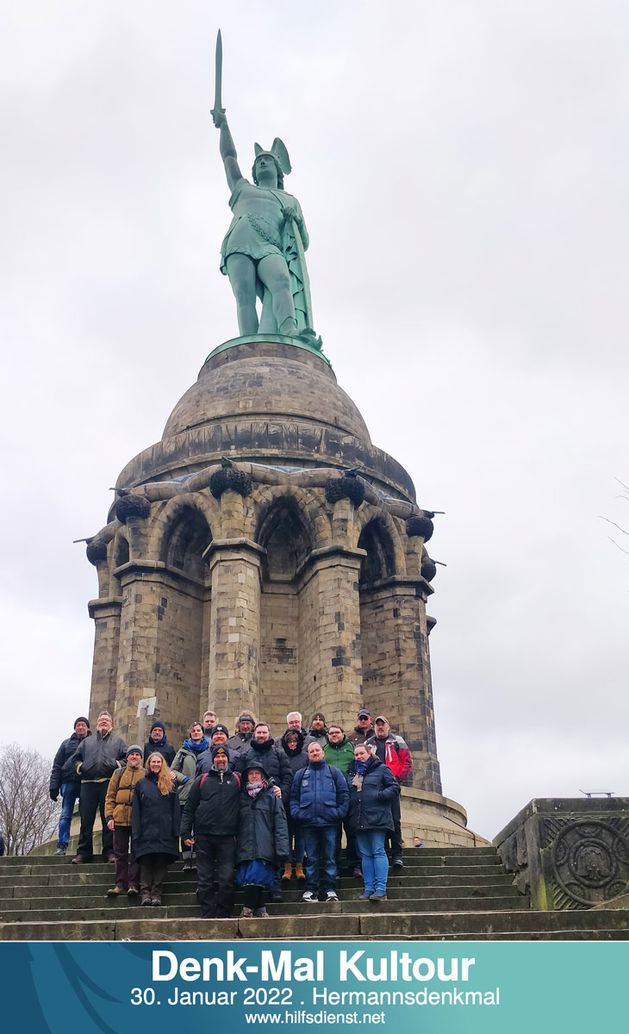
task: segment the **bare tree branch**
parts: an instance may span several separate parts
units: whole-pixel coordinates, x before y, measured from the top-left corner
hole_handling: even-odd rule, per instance
[[[49,778],[51,763],[36,751],[27,750],[14,743],[0,750],[0,827],[4,830],[7,855],[24,855],[53,836],[58,822],[59,804],[50,800],[49,792]]]

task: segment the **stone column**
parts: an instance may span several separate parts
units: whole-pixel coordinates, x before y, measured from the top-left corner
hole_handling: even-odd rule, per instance
[[[299,639],[300,705],[306,724],[315,710],[321,709],[328,720],[335,719],[349,729],[353,726],[356,713],[361,704],[361,663],[359,585],[360,564],[366,552],[334,546],[313,551],[306,562],[301,578],[299,616]]]
[[[211,599],[208,704],[231,727],[241,709],[250,709],[259,718],[259,677],[261,562],[264,549],[247,538],[213,540],[208,551],[211,579]]]
[[[425,790],[441,794],[441,782],[436,747],[432,691],[428,645],[428,629],[425,606],[425,593],[429,588],[423,579],[395,577],[361,594],[361,608],[363,643],[363,690],[364,702],[374,716],[382,712],[390,721],[393,732],[399,732],[406,740],[414,758],[413,785]]]
[[[123,597],[106,597],[90,601],[88,605],[89,614],[95,621],[95,633],[91,689],[89,711],[92,724],[100,711],[107,710],[114,714],[116,699],[116,690],[120,629],[120,617]]]

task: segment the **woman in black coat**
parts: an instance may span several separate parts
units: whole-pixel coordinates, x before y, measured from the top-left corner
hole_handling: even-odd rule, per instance
[[[169,864],[179,857],[180,807],[171,772],[161,754],[155,751],[147,760],[147,776],[136,784],[132,808],[132,841],[134,854],[140,865],[141,905],[162,905],[162,886]]]
[[[348,774],[350,789],[349,825],[356,838],[356,844],[360,855],[364,886],[360,897],[365,900],[382,901],[387,899],[387,881],[389,865],[385,849],[385,838],[388,832],[393,830],[392,804],[400,794],[400,787],[388,767],[372,754],[367,747],[362,744],[355,747],[353,767]]]
[[[236,849],[236,883],[244,889],[244,905],[240,917],[247,918],[268,916],[265,906],[265,891],[277,890],[278,864],[286,861],[290,853],[286,815],[281,796],[276,796],[274,787],[269,786],[267,774],[260,767],[251,767],[245,771],[240,805],[239,826]]]
[[[289,839],[292,850],[292,863],[290,859],[285,862],[281,880],[290,881],[292,874],[292,864],[295,869],[295,877],[299,880],[305,880],[305,874],[303,865],[305,850],[304,846],[303,827],[287,813]],[[276,743],[279,751],[285,753],[294,779],[295,773],[308,765],[307,751],[305,745],[305,734],[300,730],[288,729]]]

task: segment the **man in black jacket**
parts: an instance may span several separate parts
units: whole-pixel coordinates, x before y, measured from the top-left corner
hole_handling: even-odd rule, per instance
[[[151,753],[157,752],[161,754],[170,768],[176,753],[175,749],[168,741],[165,725],[159,720],[152,722],[148,740],[145,745],[143,759],[145,765]]]
[[[112,718],[109,712],[104,711],[98,715],[95,735],[85,737],[79,746],[74,759],[76,763],[76,771],[81,780],[80,798],[79,807],[81,822],[77,855],[71,860],[75,864],[90,862],[93,858],[93,827],[97,811],[100,811],[102,827],[102,854],[105,859],[114,862],[113,845],[113,834],[107,827],[105,813],[105,802],[109,780],[114,771],[126,758],[127,745],[121,738],[112,732]]]
[[[292,780],[292,771],[285,753],[282,749],[277,748],[266,723],[258,723],[255,728],[253,737],[247,750],[240,753],[234,761],[234,769],[241,774],[251,767],[260,767],[267,775],[272,778],[276,786],[280,788],[283,802],[286,810],[288,809],[288,802]]]
[[[181,839],[188,848],[196,844],[197,874],[197,897],[203,918],[227,918],[231,916],[234,902],[234,864],[239,817],[240,777],[231,770],[229,754],[224,744],[211,747],[212,767],[194,780],[185,806],[181,828]]]
[[[55,756],[51,770],[49,791],[51,800],[56,801],[60,792],[62,797],[62,806],[59,824],[58,837],[57,855],[65,855],[69,844],[71,822],[75,804],[80,795],[80,778],[76,773],[74,757],[81,743],[90,733],[90,724],[88,718],[80,716],[75,721],[73,734],[62,742]]]

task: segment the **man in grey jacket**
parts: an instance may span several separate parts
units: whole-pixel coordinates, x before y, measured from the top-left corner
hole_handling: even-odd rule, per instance
[[[79,807],[81,822],[77,855],[71,860],[75,865],[93,861],[93,827],[97,811],[100,811],[102,830],[102,856],[109,861],[115,861],[113,850],[113,835],[107,826],[105,818],[105,801],[110,778],[114,771],[125,761],[127,746],[123,740],[112,731],[112,718],[109,712],[103,711],[98,715],[95,734],[86,738],[81,742],[75,755],[77,772],[81,780]]]

